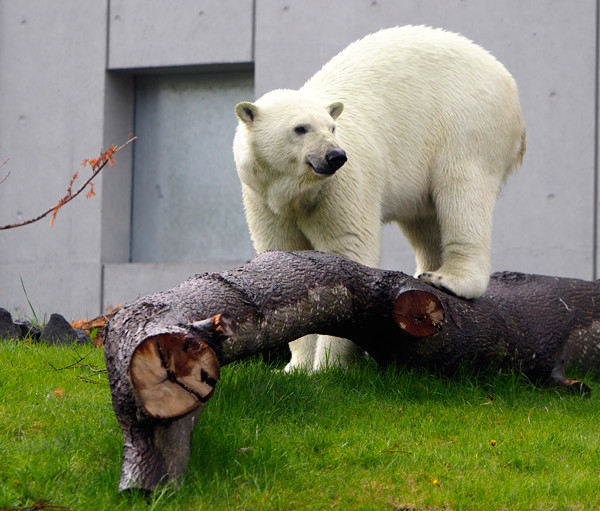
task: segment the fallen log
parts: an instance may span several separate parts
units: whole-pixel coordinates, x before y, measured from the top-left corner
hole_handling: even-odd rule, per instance
[[[106,325],[104,347],[114,409],[125,439],[120,490],[131,488],[153,489],[160,483],[177,480],[185,472],[189,456],[189,438],[201,411],[214,391],[220,366],[282,345],[306,334],[319,333],[352,339],[382,365],[418,366],[450,373],[465,365],[475,370],[490,366],[520,370],[533,381],[554,384],[588,394],[589,389],[584,383],[564,378],[564,365],[576,365],[583,369],[600,369],[600,283],[510,272],[494,274],[485,295],[476,301],[461,300],[402,273],[373,269],[333,255],[310,251],[289,253],[274,251],[262,253],[245,266],[218,274],[196,275],[171,290],[143,297],[119,310]]]

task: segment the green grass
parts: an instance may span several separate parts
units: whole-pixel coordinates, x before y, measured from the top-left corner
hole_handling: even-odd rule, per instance
[[[349,371],[334,370],[314,376],[276,372],[265,362],[253,360],[224,367],[217,392],[204,411],[192,439],[192,454],[188,474],[178,488],[166,487],[147,495],[140,492],[117,493],[122,447],[121,433],[113,413],[106,374],[91,371],[104,367],[102,351],[92,346],[78,349],[0,342],[0,508],[22,508],[42,502],[75,510],[201,510],[302,509],[377,510],[598,509],[600,505],[600,379],[596,376],[585,379],[594,391],[590,399],[532,386],[513,374],[490,372],[476,377],[463,375],[451,380],[419,371],[379,370],[370,362],[361,363]]]

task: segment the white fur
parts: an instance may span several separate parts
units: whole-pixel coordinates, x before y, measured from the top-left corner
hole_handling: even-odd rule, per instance
[[[242,188],[247,219],[257,253],[269,249],[294,250],[312,249],[337,254],[370,266],[379,265],[381,224],[396,221],[415,250],[417,274],[424,281],[471,300],[485,292],[491,268],[490,245],[493,210],[499,192],[508,175],[520,164],[525,148],[525,131],[515,82],[504,66],[479,46],[457,34],[421,26],[409,26],[383,30],[355,42],[331,60],[299,90],[274,90],[252,103],[242,103],[235,108],[240,120],[234,142],[234,154]],[[346,363],[353,349],[350,341],[321,336],[291,342],[292,360],[286,369],[297,367],[318,369],[327,361]],[[307,157],[322,159],[329,148],[344,148],[349,160],[332,176],[317,175],[306,162]],[[304,135],[294,131],[299,125],[309,128]]]

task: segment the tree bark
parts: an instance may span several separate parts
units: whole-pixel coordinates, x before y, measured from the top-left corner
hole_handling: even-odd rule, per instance
[[[600,370],[600,281],[593,282],[508,272],[493,274],[487,293],[476,301],[461,300],[402,273],[369,268],[337,256],[316,252],[270,252],[261,254],[243,267],[217,274],[198,275],[165,292],[146,296],[122,308],[108,323],[105,330],[105,355],[114,408],[125,438],[120,490],[137,487],[151,490],[161,482],[175,481],[185,472],[189,456],[189,437],[204,405],[211,396],[219,376],[219,366],[274,348],[312,332],[352,339],[382,365],[418,366],[450,373],[465,365],[475,370],[490,366],[521,370],[529,379],[590,392],[586,384],[564,378],[564,364]]]

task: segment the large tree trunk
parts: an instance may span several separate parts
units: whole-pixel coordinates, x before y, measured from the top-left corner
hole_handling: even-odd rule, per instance
[[[536,381],[549,382],[588,393],[586,385],[564,377],[565,362],[586,369],[600,369],[600,283],[506,272],[493,275],[487,292],[475,302],[460,299],[428,286],[402,273],[373,269],[336,256],[315,252],[271,252],[261,254],[245,266],[218,274],[197,275],[168,291],[144,297],[122,308],[107,324],[105,332],[105,355],[115,412],[124,434],[124,452],[120,489],[137,488],[153,489],[158,483],[175,480],[185,472],[189,455],[189,437],[200,412],[214,390],[221,365],[265,351],[311,333],[327,334],[351,339],[367,351],[378,363],[418,366],[451,373],[464,364],[475,369],[490,366],[514,368]]]

